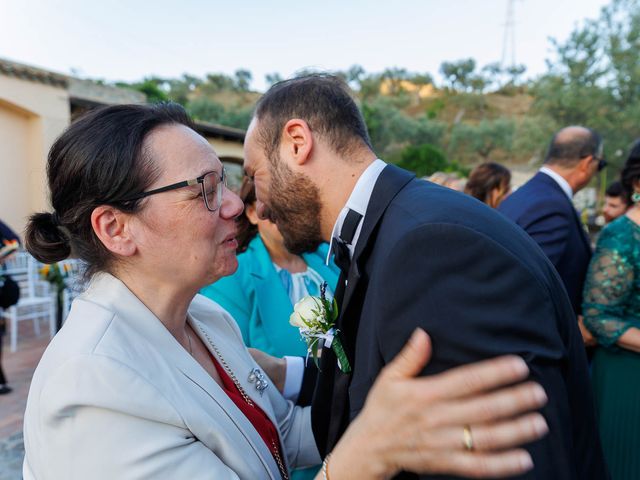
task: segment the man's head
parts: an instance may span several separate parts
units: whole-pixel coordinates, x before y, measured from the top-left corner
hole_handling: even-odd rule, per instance
[[[593,130],[585,127],[577,126],[569,126],[558,131],[553,137],[544,161],[545,165],[553,169],[563,176],[571,186],[574,193],[586,186],[596,173],[606,166],[606,162],[603,157],[603,142],[601,136]]]
[[[258,215],[276,222],[283,236],[286,247],[296,254],[315,249],[323,239],[321,224],[326,202],[322,195],[322,186],[335,180],[324,173],[330,158],[346,162],[359,162],[363,151],[371,153],[371,146],[364,120],[344,81],[334,76],[317,74],[300,77],[280,82],[271,87],[259,101],[245,140],[245,169],[248,175],[254,179],[256,190]]]
[[[605,221],[608,223],[621,216],[625,213],[629,206],[628,197],[620,181],[616,181],[610,184],[605,193],[605,200],[602,211]]]

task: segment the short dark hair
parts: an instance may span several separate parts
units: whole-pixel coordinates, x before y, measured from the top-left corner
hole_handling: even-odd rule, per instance
[[[624,165],[621,175],[621,184],[625,191],[628,205],[632,204],[631,196],[634,192],[634,183],[640,179],[640,138],[633,143],[629,155]]]
[[[299,118],[307,122],[311,130],[327,139],[338,154],[347,154],[355,147],[362,145],[372,148],[364,119],[354,100],[346,83],[338,77],[327,74],[311,74],[279,82],[275,84],[261,97],[256,106],[254,115],[260,121],[258,138],[264,149],[267,157],[271,159],[279,147],[283,128],[286,122],[293,118]]]
[[[492,162],[487,162],[481,164],[474,168],[470,174],[465,187],[465,192],[483,202],[487,203],[490,192],[497,188],[505,188],[511,183],[511,173],[509,169],[500,164]]]
[[[626,192],[622,185],[621,181],[614,181],[606,188],[605,195],[609,197],[621,197],[626,203],[627,197]]]
[[[598,132],[589,128],[583,127],[585,132],[583,133],[576,133],[567,138],[562,138],[567,135],[561,135],[564,129],[559,131],[553,136],[545,158],[544,163],[558,165],[565,167],[570,167],[574,166],[582,159],[591,155],[597,155],[602,146],[602,138]]]
[[[249,177],[245,176],[243,179],[239,192],[239,198],[243,201],[245,208],[242,214],[236,218],[236,223],[238,228],[238,232],[236,236],[238,242],[237,253],[241,253],[247,250],[248,246],[251,241],[258,233],[258,227],[250,222],[246,214],[246,208],[256,202],[255,186],[253,182]]]
[[[191,122],[185,111],[180,105],[171,102],[152,105],[120,105],[95,109],[73,123],[54,143],[48,155],[47,173],[53,213],[36,213],[30,217],[26,231],[26,249],[37,259],[45,263],[52,263],[65,259],[72,254],[87,262],[87,276],[100,271],[107,271],[113,257],[94,233],[91,223],[91,213],[98,205],[112,205],[123,211],[133,213],[139,211],[145,200],[122,201],[147,189],[158,177],[160,173],[144,144],[146,138],[155,129],[166,124],[180,124],[191,127]]]

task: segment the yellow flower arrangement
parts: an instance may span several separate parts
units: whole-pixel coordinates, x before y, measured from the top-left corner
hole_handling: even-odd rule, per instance
[[[60,295],[66,286],[65,283],[65,279],[68,275],[68,265],[65,264],[61,267],[60,263],[54,263],[49,265],[48,264],[44,265],[39,270],[41,277],[52,285],[56,287],[58,294]]]

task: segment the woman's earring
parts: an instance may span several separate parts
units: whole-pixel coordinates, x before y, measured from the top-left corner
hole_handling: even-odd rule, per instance
[[[631,196],[631,199],[634,204],[636,204],[640,202],[640,192],[635,191]]]

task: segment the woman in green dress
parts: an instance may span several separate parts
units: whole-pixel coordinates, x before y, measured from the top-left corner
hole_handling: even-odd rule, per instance
[[[605,455],[613,480],[626,479],[640,479],[640,146],[640,140],[635,142],[621,175],[622,182],[633,205],[626,214],[612,222],[602,231],[596,247],[596,251],[590,265],[585,286],[583,310],[585,326],[593,333],[599,343],[592,364],[593,384],[600,432]]]

